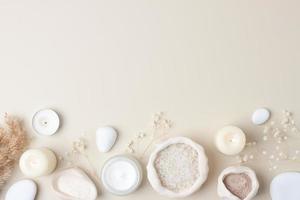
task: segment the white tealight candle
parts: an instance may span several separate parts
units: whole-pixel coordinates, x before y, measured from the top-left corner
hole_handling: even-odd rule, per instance
[[[53,172],[56,167],[57,163],[57,160],[55,154],[50,150],[46,148],[40,148],[38,149],[30,149],[24,152],[21,157],[19,163],[20,168],[23,174],[29,177],[37,177],[47,175]]]
[[[246,137],[244,133],[240,128],[233,126],[227,126],[218,131],[218,132],[215,138],[215,143],[218,150],[224,154],[229,155],[235,155],[239,153],[244,149],[246,142]]]
[[[52,135],[56,133],[60,125],[60,120],[58,114],[54,111],[50,109],[44,109],[35,113],[32,119],[32,125],[34,130],[38,133],[42,135],[46,135],[48,136]]]
[[[104,186],[107,190],[113,194],[120,195],[126,195],[131,193],[135,191],[139,186],[142,180],[142,169],[138,161],[132,157],[123,155],[121,155],[113,157],[106,162],[102,170],[101,177],[102,182]]]

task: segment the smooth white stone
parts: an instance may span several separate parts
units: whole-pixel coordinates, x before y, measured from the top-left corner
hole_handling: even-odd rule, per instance
[[[88,176],[85,172],[78,168],[74,167],[75,168],[69,168],[57,173],[54,177],[52,183],[52,187],[56,194],[63,199],[68,200],[94,200],[97,198],[98,194],[97,189],[94,183]]]
[[[300,192],[299,188],[300,182],[300,173],[294,172],[286,172],[288,173],[284,173],[280,174],[273,178],[273,179],[270,186],[270,194],[272,198],[272,200],[299,200],[300,198]]]
[[[104,127],[102,127],[97,129],[96,134],[96,143],[99,151],[102,152],[107,152],[112,148],[116,141],[118,135],[117,131],[113,128],[108,126]]]
[[[37,193],[37,186],[35,182],[29,179],[25,179],[17,182],[12,185],[11,185],[6,194],[5,199],[6,200],[34,200]]]
[[[263,124],[267,121],[269,120],[270,116],[270,111],[268,109],[264,108],[260,108],[260,109],[255,110],[252,116],[252,122],[257,125],[259,125]]]

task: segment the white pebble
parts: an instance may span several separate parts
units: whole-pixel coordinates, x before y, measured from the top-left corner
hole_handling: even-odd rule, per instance
[[[112,148],[115,143],[117,139],[118,134],[116,130],[114,128],[107,126],[106,127],[102,127],[97,129],[96,134],[96,143],[99,151],[102,152],[107,152]]]
[[[5,198],[5,200],[34,200],[37,193],[37,187],[35,182],[29,179],[26,179],[19,181],[10,186],[10,187],[7,192]]]
[[[296,172],[286,172],[278,175],[274,178],[273,179],[270,185],[270,195],[271,195],[270,199],[275,200],[299,200],[300,198],[300,192],[299,188],[300,182],[300,173]]]
[[[269,120],[270,116],[270,111],[268,109],[264,108],[260,108],[256,110],[255,110],[253,114],[252,115],[252,121],[255,125],[259,125],[263,124],[267,121]]]

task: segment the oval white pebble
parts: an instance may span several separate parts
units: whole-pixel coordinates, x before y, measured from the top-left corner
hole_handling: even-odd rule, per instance
[[[269,120],[270,116],[270,111],[268,109],[264,108],[260,108],[260,109],[255,110],[253,114],[252,115],[252,122],[257,125],[259,125],[263,124]]]
[[[37,193],[37,186],[35,182],[29,179],[25,179],[17,182],[12,185],[11,185],[6,194],[5,199],[6,200],[34,200]]]
[[[300,198],[300,192],[299,188],[300,182],[300,173],[294,172],[286,172],[288,173],[283,173],[278,175],[274,178],[273,179],[270,186],[270,194],[272,198],[272,200],[284,200],[282,199],[291,200],[299,200]]]
[[[102,152],[108,152],[113,146],[114,145],[118,135],[117,131],[113,128],[108,126],[104,127],[102,127],[97,129],[96,134],[96,143],[99,151]]]

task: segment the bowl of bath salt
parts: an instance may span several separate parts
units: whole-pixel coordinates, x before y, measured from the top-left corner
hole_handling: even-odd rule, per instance
[[[157,146],[150,156],[147,167],[147,173],[148,179],[153,189],[161,195],[168,197],[185,197],[190,195],[197,191],[203,184],[207,178],[209,169],[208,164],[208,160],[203,147],[192,140],[188,138],[184,137],[173,137],[158,145]]]

